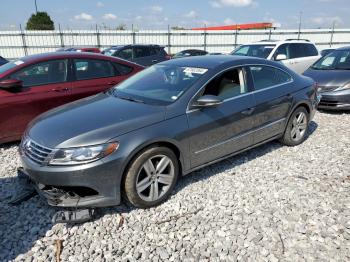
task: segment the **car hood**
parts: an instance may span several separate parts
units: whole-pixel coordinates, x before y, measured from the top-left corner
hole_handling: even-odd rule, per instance
[[[348,70],[314,70],[310,68],[303,74],[306,76],[310,77],[315,80],[318,84],[319,86],[323,86],[336,87],[342,86],[349,82],[350,82],[350,71]]]
[[[36,142],[46,147],[53,148],[65,148],[101,144],[116,137],[143,127],[156,123],[165,119],[165,107],[149,105],[121,99],[102,93],[97,95],[74,102],[49,111],[41,115],[32,122],[28,128],[27,135]]]

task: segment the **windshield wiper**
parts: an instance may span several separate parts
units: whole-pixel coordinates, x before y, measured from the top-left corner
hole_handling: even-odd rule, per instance
[[[140,103],[145,103],[144,101],[130,97],[126,96],[124,96],[117,95],[115,96],[121,99],[130,101]]]

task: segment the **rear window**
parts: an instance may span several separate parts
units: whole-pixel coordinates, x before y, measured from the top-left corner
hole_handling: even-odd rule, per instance
[[[253,57],[264,58],[266,59],[270,54],[275,47],[275,45],[262,45],[258,44],[260,45],[244,45],[239,47],[230,54],[234,55],[249,56]]]
[[[135,47],[134,50],[134,54],[135,58],[145,57],[150,56],[150,48],[148,47]]]
[[[133,70],[133,68],[123,64],[121,64],[114,62],[113,64],[120,76],[121,75],[126,75],[132,72]]]

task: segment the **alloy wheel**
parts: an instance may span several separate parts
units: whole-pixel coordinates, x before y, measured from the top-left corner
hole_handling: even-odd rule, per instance
[[[292,124],[291,133],[291,137],[293,141],[297,142],[301,140],[304,136],[307,129],[307,117],[305,113],[303,112],[299,112],[294,118]]]
[[[157,200],[161,198],[169,189],[174,181],[175,175],[175,171],[174,164],[171,159],[167,156],[163,155],[157,155],[148,159],[141,167],[138,173],[136,181],[136,189],[139,197],[145,201],[152,202]]]

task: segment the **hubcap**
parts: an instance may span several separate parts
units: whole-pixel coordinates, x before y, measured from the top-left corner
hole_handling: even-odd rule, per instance
[[[295,117],[293,120],[292,124],[291,135],[292,140],[298,142],[296,141],[300,141],[303,137],[306,131],[307,127],[307,117],[305,113],[303,112],[299,112]]]
[[[175,174],[174,165],[171,159],[164,155],[158,155],[150,158],[144,163],[140,169],[137,177],[136,186],[137,192],[141,199],[145,201],[155,201],[161,198],[169,189],[174,179]]]

